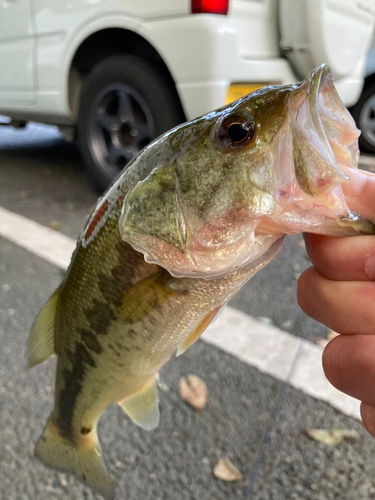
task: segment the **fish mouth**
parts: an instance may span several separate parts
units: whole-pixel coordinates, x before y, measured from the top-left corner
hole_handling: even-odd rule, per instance
[[[293,86],[289,97],[287,118],[273,142],[274,169],[277,189],[275,208],[263,216],[256,230],[261,234],[306,232],[344,236],[342,228],[338,223],[338,218],[349,214],[342,188],[342,183],[347,181],[353,168],[357,167],[359,158],[358,141],[359,132],[352,117],[343,104],[335,89],[331,72],[326,64],[314,70],[303,82]]]
[[[330,190],[336,185],[346,180],[345,169],[357,167],[359,157],[358,142],[359,132],[356,127],[353,119],[343,104],[334,86],[332,75],[328,65],[322,65],[311,73],[308,78],[299,84],[296,90],[291,96],[290,105],[291,128],[293,137],[293,156],[296,176],[299,185],[304,192],[313,196],[318,196]]]
[[[311,73],[309,78],[311,81],[311,89],[309,93],[309,99],[311,103],[311,108],[313,112],[313,119],[317,129],[321,127],[324,134],[338,165],[344,167],[357,167],[359,158],[358,139],[360,133],[355,124],[354,120],[342,102],[335,88],[331,71],[327,65],[322,65]]]

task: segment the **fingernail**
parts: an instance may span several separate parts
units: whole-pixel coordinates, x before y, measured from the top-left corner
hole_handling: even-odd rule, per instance
[[[375,280],[375,256],[371,256],[367,258],[365,265],[365,269],[366,273],[371,280]]]

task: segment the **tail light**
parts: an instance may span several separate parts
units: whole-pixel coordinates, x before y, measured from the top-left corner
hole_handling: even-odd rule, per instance
[[[192,0],[191,3],[192,13],[205,13],[218,14],[227,15],[228,11],[229,0]]]

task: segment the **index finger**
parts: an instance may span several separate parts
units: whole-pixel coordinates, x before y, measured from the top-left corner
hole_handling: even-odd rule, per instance
[[[306,243],[306,250],[312,263],[319,272],[331,280],[342,281],[364,281],[375,280],[375,236],[359,236],[338,238],[313,234],[304,234],[304,238]]]

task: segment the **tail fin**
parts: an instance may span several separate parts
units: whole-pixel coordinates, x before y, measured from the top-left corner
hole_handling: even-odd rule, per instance
[[[115,490],[111,479],[107,473],[102,460],[95,428],[92,430],[88,436],[82,436],[82,443],[77,445],[68,439],[61,436],[57,427],[53,422],[52,416],[50,416],[42,435],[37,442],[35,449],[35,456],[41,460],[47,466],[73,474],[89,486],[93,488],[107,500],[113,500],[115,496]]]

